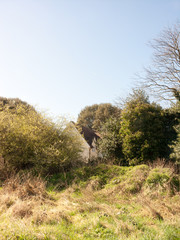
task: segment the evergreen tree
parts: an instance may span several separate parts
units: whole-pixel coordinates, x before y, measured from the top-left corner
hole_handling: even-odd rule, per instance
[[[176,137],[176,133],[173,128],[173,119],[158,105],[154,103],[151,104],[148,99],[144,92],[138,90],[133,93],[127,101],[121,115],[121,126],[120,133],[122,140],[122,147],[125,158],[129,163],[131,165],[139,164],[139,163],[148,161],[152,161],[158,158],[168,158],[171,151],[169,146]]]

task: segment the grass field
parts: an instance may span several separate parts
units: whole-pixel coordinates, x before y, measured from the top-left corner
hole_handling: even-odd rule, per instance
[[[75,169],[68,173],[49,176],[45,180],[39,177],[33,177],[29,174],[23,174],[20,176],[13,176],[1,184],[0,195],[0,239],[24,240],[59,239],[65,240],[86,239],[90,240],[99,239],[103,239],[122,240],[126,239],[151,240],[176,240],[180,239],[180,210],[179,179],[171,167],[156,166],[152,167],[141,165],[133,167],[122,167],[111,165],[101,165],[91,167],[84,167]]]

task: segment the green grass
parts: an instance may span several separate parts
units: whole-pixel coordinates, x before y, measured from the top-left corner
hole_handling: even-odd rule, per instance
[[[41,195],[31,196],[21,199],[15,189],[10,191],[3,187],[0,191],[0,240],[9,240],[40,240],[44,239],[49,240],[75,240],[79,239],[90,240],[99,239],[110,240],[132,240],[136,239],[141,240],[178,240],[180,235],[179,228],[180,213],[179,202],[180,198],[178,190],[179,179],[177,175],[173,174],[170,168],[157,167],[153,169],[145,165],[130,167],[122,167],[110,165],[100,165],[91,167],[84,167],[77,169],[65,174],[58,174],[50,176],[46,179],[48,182],[46,190],[41,189]],[[45,190],[47,195],[42,194]]]

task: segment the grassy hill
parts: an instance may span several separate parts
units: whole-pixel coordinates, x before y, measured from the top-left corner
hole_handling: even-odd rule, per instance
[[[84,167],[72,170],[71,172],[49,176],[45,180],[39,177],[33,177],[29,174],[14,175],[1,184],[0,195],[0,239],[18,239],[37,240],[44,239],[48,240],[53,239],[73,240],[80,239],[107,239],[118,240],[123,239],[154,240],[178,240],[180,236],[179,227],[180,214],[179,177],[173,172],[173,168],[169,167],[164,167],[160,165],[152,167],[145,165],[141,165],[133,167],[122,167],[111,165],[101,165],[96,166]]]

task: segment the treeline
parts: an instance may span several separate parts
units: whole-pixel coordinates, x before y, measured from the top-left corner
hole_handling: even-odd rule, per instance
[[[164,109],[158,104],[150,102],[148,97],[143,90],[134,90],[132,94],[125,101],[122,108],[108,104],[102,104],[89,106],[84,108],[79,115],[78,119],[78,123],[94,128],[94,130],[98,132],[101,137],[98,143],[98,149],[102,154],[105,161],[113,161],[118,164],[123,165],[135,165],[143,163],[152,162],[158,159],[164,159],[178,162],[178,157],[171,155],[174,152],[175,142],[178,136],[178,132],[175,127],[178,126],[178,112],[175,111],[174,107],[168,109]]]

